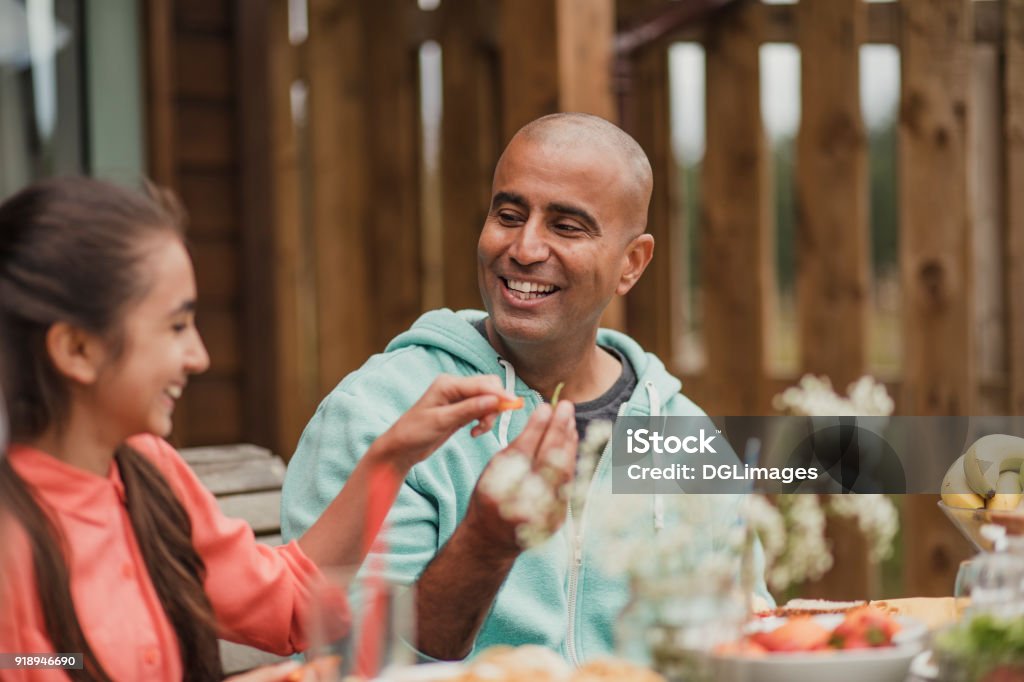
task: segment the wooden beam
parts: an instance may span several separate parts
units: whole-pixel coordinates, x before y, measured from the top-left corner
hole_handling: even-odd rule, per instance
[[[968,149],[973,1],[969,0],[944,0],[930,3],[901,3],[904,15],[901,25],[902,103],[899,122],[901,263],[904,325],[904,383],[900,412],[914,415],[972,415],[976,391],[972,328],[972,224],[968,186]],[[904,534],[908,561],[905,567],[907,591],[919,596],[949,595],[959,560],[965,557],[965,543],[936,507],[935,496],[909,496],[905,510]]]
[[[273,334],[272,346],[275,352],[273,385],[276,389],[274,418],[275,442],[271,448],[288,458],[320,397],[317,382],[317,355],[315,341],[315,280],[310,266],[307,213],[304,192],[304,173],[305,155],[304,140],[293,117],[292,102],[293,85],[302,77],[300,50],[289,42],[287,0],[269,0],[267,46],[268,56],[269,145],[272,198],[270,209],[271,227],[267,255],[273,254],[265,277],[272,283],[270,302],[274,310],[274,325],[264,332]]]
[[[479,37],[480,16],[485,10],[481,1],[441,4],[443,32],[441,37],[444,110],[442,124],[440,158],[442,202],[442,240],[443,304],[453,309],[480,308],[481,302],[477,280],[477,241],[488,212],[492,174],[500,152],[499,109],[495,96],[498,66],[495,53],[484,47]]]
[[[364,18],[361,4],[339,0],[311,0],[309,7],[309,34],[306,47],[309,88],[308,138],[311,142],[309,188],[316,297],[317,393],[323,397],[346,375],[360,366],[377,349],[373,344],[374,315],[367,252],[370,186],[365,172],[369,164],[367,141],[370,135],[365,100],[368,91]]]
[[[869,279],[867,141],[861,114],[859,52],[865,34],[866,14],[862,0],[801,0],[797,13],[803,109],[797,143],[796,178],[797,185],[796,280],[801,371],[829,377],[840,392],[866,370]],[[873,571],[868,562],[866,542],[854,524],[829,519],[835,561],[832,569],[809,589],[809,595],[841,599],[865,599],[872,596]]]
[[[382,350],[389,340],[412,324],[421,311],[421,288],[422,284],[419,179],[420,156],[417,50],[396,47],[406,45],[403,9],[407,4],[398,0],[364,0],[361,4],[366,15],[366,35],[373,37],[368,41],[367,60],[364,66],[372,76],[368,88],[370,126],[367,131],[370,205],[366,253],[371,263],[371,285],[374,296],[374,326],[373,347]]]
[[[648,231],[654,236],[656,245],[654,257],[647,270],[626,298],[626,329],[644,348],[668,363],[673,355],[673,339],[681,325],[682,269],[686,263],[685,253],[681,253],[684,226],[681,222],[681,190],[678,184],[671,138],[670,95],[668,57],[664,50],[651,50],[641,54],[630,63],[632,86],[629,102],[628,131],[646,152],[651,163],[654,176],[654,188],[648,218]],[[619,13],[634,14],[657,3],[650,0],[619,1]]]
[[[1024,190],[1024,126],[1024,0],[1005,0],[1005,27],[1003,86],[1004,116],[1006,243],[1005,271],[1006,275],[1007,313],[1010,389],[1009,414],[1024,415],[1024,266]]]
[[[902,17],[901,2],[866,3],[867,20],[865,42],[872,44],[885,44],[900,45]],[[798,39],[798,30],[800,3],[786,4],[764,4],[764,29],[760,40],[764,42],[781,43],[796,43]],[[1003,27],[1002,0],[975,0],[972,35],[975,42],[999,45],[1002,41]],[[702,42],[707,26],[702,24],[673,32],[659,39],[658,44],[681,40]]]
[[[829,376],[839,391],[863,374],[867,361],[867,331],[869,279],[867,145],[859,94],[859,49],[864,37],[865,18],[864,5],[858,0],[809,0],[800,3],[799,45],[801,52],[801,84],[803,109],[797,143],[797,235],[796,246],[799,340],[802,371]]]
[[[174,63],[174,31],[173,0],[147,0],[145,7],[146,35],[146,93],[148,174],[154,182],[165,187],[174,188],[176,184],[175,169],[175,136],[174,113],[175,84]]]
[[[733,415],[762,413],[761,379],[765,376],[764,348],[767,325],[766,300],[772,276],[773,251],[767,207],[769,195],[765,143],[760,106],[759,49],[762,18],[759,3],[742,3],[722,12],[710,28],[706,47],[707,85],[706,146],[702,185],[703,223],[700,244],[704,257],[701,272],[708,376],[714,377],[715,388],[703,406],[713,414]]]

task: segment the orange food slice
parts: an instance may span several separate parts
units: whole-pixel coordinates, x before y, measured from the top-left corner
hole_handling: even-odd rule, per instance
[[[513,400],[499,400],[497,411],[501,412],[511,410],[516,410],[524,407],[525,401],[523,397],[518,397]]]

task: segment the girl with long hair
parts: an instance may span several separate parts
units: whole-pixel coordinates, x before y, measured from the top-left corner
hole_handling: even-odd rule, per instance
[[[194,322],[196,289],[176,204],[156,191],[146,195],[86,177],[49,180],[25,189],[0,205],[0,387],[7,400],[12,444],[0,467],[0,652],[84,653],[82,670],[0,671],[2,679],[143,680],[221,680],[217,638],[222,637],[284,655],[306,647],[305,621],[320,566],[358,564],[382,519],[365,519],[371,489],[390,506],[408,470],[465,424],[478,419],[475,436],[489,430],[505,393],[496,377],[442,378],[366,452],[352,478],[318,522],[300,539],[275,549],[257,543],[246,523],[222,516],[213,497],[164,438],[171,430],[173,409],[191,375],[204,371],[210,362]]]

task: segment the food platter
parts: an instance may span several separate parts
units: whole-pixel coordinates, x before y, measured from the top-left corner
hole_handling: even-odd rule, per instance
[[[761,682],[861,682],[868,680],[875,682],[901,682],[905,680],[912,661],[923,649],[927,628],[918,620],[903,616],[895,616],[902,629],[894,636],[892,646],[867,649],[805,652],[774,652],[768,655],[752,656],[740,654],[716,654],[712,656],[714,679],[724,681],[756,680]],[[761,631],[770,631],[784,625],[789,619],[785,617],[770,617],[750,626]],[[835,628],[843,619],[843,614],[826,614],[811,617],[828,629]]]

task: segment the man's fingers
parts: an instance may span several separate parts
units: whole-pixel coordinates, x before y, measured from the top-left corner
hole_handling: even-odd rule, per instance
[[[508,450],[515,450],[532,456],[540,443],[551,419],[552,411],[550,405],[543,403],[534,410],[521,434],[509,445]]]
[[[574,405],[568,401],[559,401],[551,421],[538,447],[535,458],[537,470],[549,470],[559,484],[567,482],[571,479],[575,471],[577,440]]]

